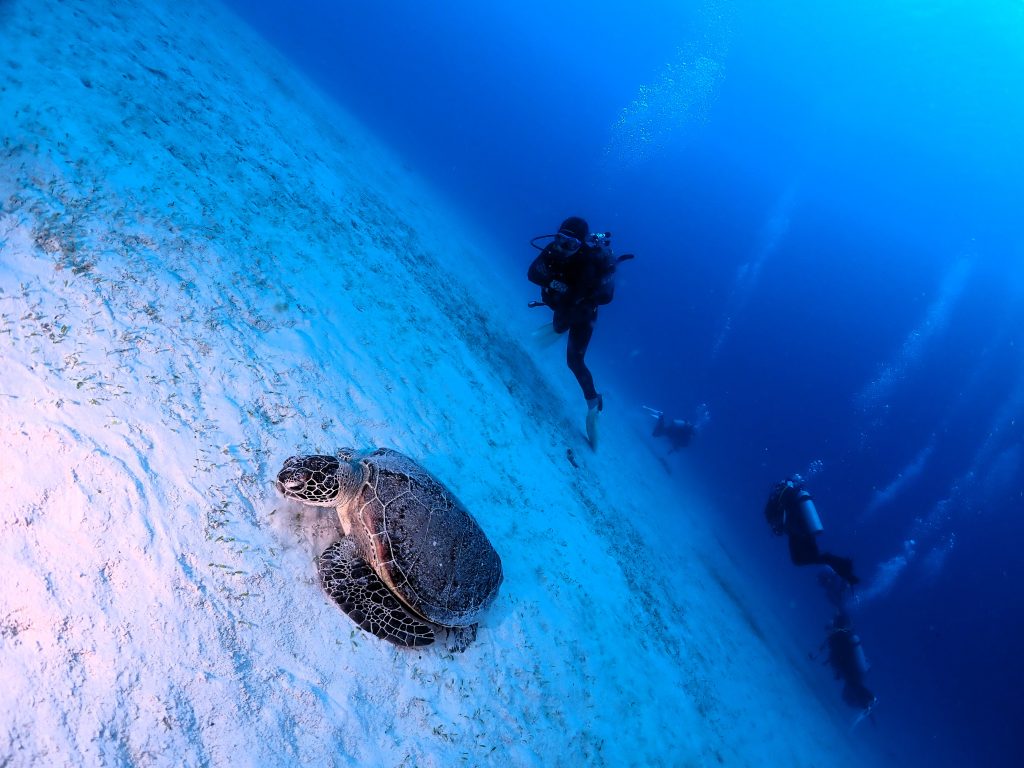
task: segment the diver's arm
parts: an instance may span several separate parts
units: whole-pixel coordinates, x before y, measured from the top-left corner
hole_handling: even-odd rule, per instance
[[[530,282],[546,288],[553,281],[562,275],[559,267],[562,260],[551,246],[547,246],[534,260],[531,264],[528,271],[528,278]]]
[[[539,254],[529,267],[527,276],[529,281],[535,284],[543,286],[550,282],[550,278],[548,277],[549,271],[546,263],[545,263],[543,254]]]

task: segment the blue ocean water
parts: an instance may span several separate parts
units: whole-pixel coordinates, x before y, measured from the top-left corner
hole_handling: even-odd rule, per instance
[[[286,2],[234,2],[237,10],[498,239],[521,265],[525,280],[508,291],[536,298],[524,272],[534,253],[527,241],[574,213],[615,234],[616,249],[638,257],[621,267],[616,301],[602,312],[587,360],[628,387],[639,420],[641,401],[685,419],[706,402],[712,419],[680,460],[698,469],[747,572],[774,588],[810,652],[819,647],[830,613],[810,570],[790,566],[783,541],[771,538],[761,514],[769,486],[791,473],[804,472],[824,520],[823,548],[852,556],[863,583],[853,617],[873,665],[869,681],[880,700],[873,727],[887,731],[905,765],[1018,765],[1024,667],[1018,645],[1024,626],[1021,600],[1024,481],[1024,215],[1024,106],[1024,4],[1016,0],[753,2],[521,3],[504,7],[465,0],[436,6],[402,0],[340,6],[309,0]]]

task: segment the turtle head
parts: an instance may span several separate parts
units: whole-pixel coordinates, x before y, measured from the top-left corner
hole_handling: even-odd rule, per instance
[[[342,467],[338,458],[326,455],[292,456],[286,460],[277,477],[277,488],[285,497],[298,500],[307,504],[322,506],[336,506],[342,485],[340,474]]]

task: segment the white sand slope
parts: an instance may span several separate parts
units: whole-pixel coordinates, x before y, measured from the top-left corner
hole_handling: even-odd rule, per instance
[[[498,258],[340,111],[322,101],[283,61],[216,5],[151,1],[0,0],[0,499],[0,765],[153,766],[751,765],[830,766],[869,764],[834,713],[797,674],[770,621],[743,608],[744,590],[700,522],[700,503],[684,497],[610,412],[601,454],[588,454],[580,436],[582,405],[558,348],[537,360],[517,342],[540,317],[522,315],[522,274],[502,275]],[[470,507],[504,559],[506,581],[473,646],[455,657],[437,649],[402,651],[361,632],[324,596],[313,558],[339,534],[333,514],[285,503],[270,484],[285,457],[298,452],[331,452],[342,446],[391,446],[420,459]]]

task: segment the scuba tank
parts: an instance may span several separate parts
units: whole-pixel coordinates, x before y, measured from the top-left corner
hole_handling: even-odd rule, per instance
[[[619,261],[628,259],[633,257],[629,254],[622,259],[617,259],[614,254],[611,246],[612,232],[600,232],[598,233],[591,233],[586,240],[587,245],[596,250],[598,258],[603,259],[607,273],[614,273]]]
[[[870,668],[869,664],[862,646],[861,641],[858,635],[854,635],[850,638],[852,647],[852,653],[854,665],[861,679],[866,675]]]
[[[774,534],[779,535],[791,532],[790,521],[797,521],[804,534],[815,535],[823,531],[823,527],[813,502],[813,498],[804,488],[799,478],[791,478],[774,485],[765,508],[765,516]]]
[[[823,527],[813,502],[813,498],[804,488],[800,487],[797,490],[795,501],[791,502],[795,514],[801,521],[805,531],[809,534],[818,534],[823,531]]]
[[[611,232],[605,232],[601,233],[592,233],[587,237],[586,241],[589,246],[602,250],[610,258],[612,254],[611,247]]]

